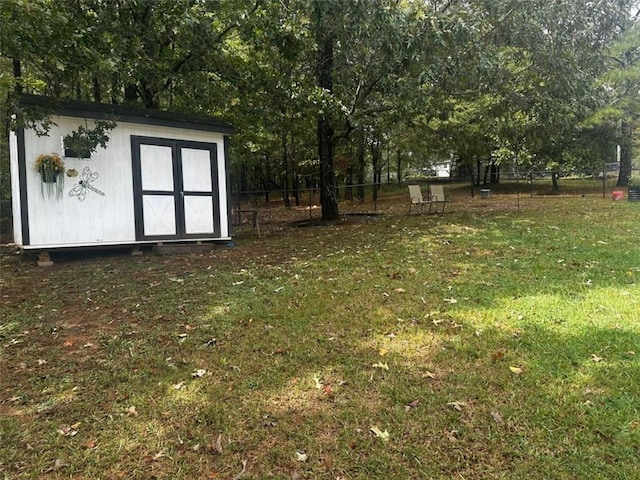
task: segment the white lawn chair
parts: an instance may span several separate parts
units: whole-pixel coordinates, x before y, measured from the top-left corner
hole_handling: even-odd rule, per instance
[[[411,208],[414,206],[420,206],[420,212],[422,212],[423,206],[431,203],[428,201],[423,199],[422,193],[420,185],[408,185],[410,197],[409,215],[411,212]]]
[[[446,203],[450,203],[450,197],[445,196],[444,189],[442,185],[430,185],[429,190],[430,191],[428,203],[429,203],[429,212],[431,212],[432,205],[435,203],[442,203],[442,211],[444,214]]]

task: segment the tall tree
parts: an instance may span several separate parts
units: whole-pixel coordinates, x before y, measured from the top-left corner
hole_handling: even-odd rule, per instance
[[[337,8],[338,4],[330,1],[322,0],[315,0],[313,4],[313,25],[317,46],[317,85],[322,93],[330,96],[333,92],[334,48],[336,34],[333,30],[332,25],[338,18],[339,12]],[[322,110],[318,113],[317,126],[318,153],[320,168],[320,179],[322,214],[322,219],[328,221],[337,220],[339,215],[337,190],[334,166],[334,127],[329,112]]]
[[[601,129],[614,122],[617,127],[617,142],[620,147],[620,169],[617,184],[620,188],[627,185],[632,169],[634,137],[640,115],[640,10],[636,10],[634,14],[625,19],[618,27],[622,33],[620,40],[611,49],[609,59],[611,67],[602,78],[603,93],[607,95],[607,101],[603,107],[596,111],[590,122],[599,124]]]

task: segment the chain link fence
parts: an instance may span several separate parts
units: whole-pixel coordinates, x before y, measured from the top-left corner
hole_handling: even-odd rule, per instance
[[[461,178],[414,177],[400,182],[394,181],[378,184],[369,183],[338,186],[337,190],[340,214],[344,217],[352,216],[371,217],[390,211],[401,212],[409,207],[410,199],[406,185],[419,184],[426,195],[430,183],[444,184],[446,193],[455,201],[499,199],[502,205],[518,207],[529,198],[554,198],[558,199],[574,197],[610,199],[616,201],[629,199],[629,187],[618,187],[619,169],[605,169],[589,173],[543,170],[501,174],[497,183],[483,183],[469,177]],[[295,189],[279,190],[254,190],[231,193],[232,221],[237,232],[244,232],[258,221],[268,230],[270,224],[320,221],[322,213],[319,187],[308,188],[301,186]],[[629,178],[634,174],[640,176],[640,170],[629,171]]]

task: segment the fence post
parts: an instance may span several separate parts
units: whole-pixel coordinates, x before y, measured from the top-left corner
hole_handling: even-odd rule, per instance
[[[531,185],[530,192],[530,197],[533,198],[534,194],[534,184],[535,172],[534,174],[533,172],[529,174],[530,184]]]

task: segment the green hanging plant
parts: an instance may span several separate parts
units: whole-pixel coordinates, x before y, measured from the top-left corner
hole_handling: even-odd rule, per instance
[[[79,125],[78,129],[69,134],[64,136],[63,141],[65,157],[84,158],[90,158],[92,154],[96,150],[98,146],[105,148],[109,140],[109,131],[116,127],[116,122],[111,121],[97,120],[93,129],[89,129],[85,121],[85,126]]]
[[[49,198],[55,195],[59,199],[61,198],[64,186],[64,174],[65,168],[64,163],[61,158],[57,153],[53,153],[49,154],[42,154],[37,157],[35,164],[36,171],[40,174],[43,198],[46,193]]]

